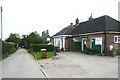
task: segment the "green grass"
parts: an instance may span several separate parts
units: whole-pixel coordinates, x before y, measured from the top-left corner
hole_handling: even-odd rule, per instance
[[[41,56],[42,58],[42,53],[40,52],[34,52],[33,54],[36,60],[37,59],[42,59]],[[46,52],[46,58],[49,58],[54,56],[54,52]]]

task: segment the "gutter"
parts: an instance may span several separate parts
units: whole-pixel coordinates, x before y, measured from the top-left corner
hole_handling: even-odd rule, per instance
[[[111,33],[120,34],[120,32],[114,31],[103,31],[99,32],[95,32],[91,33],[80,34],[68,35],[63,35],[53,36],[53,38],[64,37],[71,37],[78,36],[89,35],[96,34],[100,34]]]
[[[72,37],[72,35],[59,35],[57,36],[52,37],[54,38],[65,37]]]

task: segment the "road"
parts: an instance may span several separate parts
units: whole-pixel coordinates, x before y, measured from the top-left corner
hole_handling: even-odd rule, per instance
[[[19,49],[19,50],[6,59],[2,61],[2,78],[46,78],[45,76],[40,69],[38,65],[34,59],[33,56],[28,53],[27,52],[25,49]]]

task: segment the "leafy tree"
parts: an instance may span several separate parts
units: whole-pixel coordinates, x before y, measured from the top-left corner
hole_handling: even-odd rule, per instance
[[[13,42],[17,44],[18,46],[21,40],[19,34],[14,33],[16,34],[11,33],[10,35],[5,41],[9,42]]]
[[[25,35],[21,36],[24,38],[21,39],[20,46],[25,48],[29,48],[30,46],[30,44],[43,44],[44,42],[43,38],[41,37],[40,36],[36,31],[35,32],[31,32],[29,35]]]
[[[27,35],[23,35],[19,46],[22,47],[27,48],[28,45],[27,40]]]
[[[29,33],[31,34],[27,36],[27,42],[30,44],[40,44],[44,43],[44,41],[36,31],[31,33]]]

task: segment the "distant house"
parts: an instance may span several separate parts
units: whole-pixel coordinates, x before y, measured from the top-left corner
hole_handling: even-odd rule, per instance
[[[42,38],[47,42],[51,41],[50,40],[50,38],[49,31],[47,30],[45,31],[43,31],[42,34]]]
[[[60,38],[63,38],[63,46],[61,46],[65,49],[64,50],[74,49],[73,50],[83,51],[83,52],[88,48],[95,49],[99,52],[97,53],[106,53],[113,50],[114,49],[120,49],[120,22],[106,15],[93,19],[91,16],[88,21],[83,22],[79,23],[72,28],[70,32],[70,33],[67,34],[68,31],[69,33],[69,27],[67,27],[63,29],[54,36],[54,40],[55,46],[57,43],[61,43]]]

